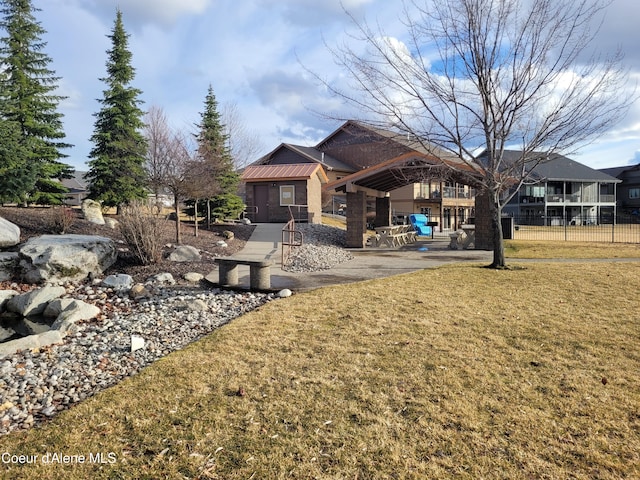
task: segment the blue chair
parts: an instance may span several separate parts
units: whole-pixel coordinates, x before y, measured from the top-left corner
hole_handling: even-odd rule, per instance
[[[423,236],[430,236],[432,233],[432,227],[427,226],[428,221],[428,217],[423,214],[411,214],[409,217],[409,221],[414,228],[418,235]]]

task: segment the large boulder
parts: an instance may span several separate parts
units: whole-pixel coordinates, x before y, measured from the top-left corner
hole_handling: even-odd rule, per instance
[[[89,276],[99,276],[116,261],[117,257],[116,245],[110,238],[98,236],[68,234],[70,235],[45,235],[31,239],[21,246],[19,251],[21,259],[20,268],[24,281],[31,283],[40,283],[56,280],[81,280]]]
[[[12,247],[20,243],[20,231],[19,227],[5,219],[0,216],[0,248]]]
[[[0,252],[0,281],[5,281],[13,279],[15,275],[17,268],[19,264],[19,254],[16,252]]]
[[[45,286],[23,294],[16,295],[9,299],[6,305],[7,311],[18,313],[24,316],[34,315],[38,315],[43,313],[49,302],[64,295],[66,291],[64,287],[52,286]]]
[[[100,225],[105,225],[105,220],[102,213],[102,207],[100,203],[94,200],[89,199],[85,199],[82,203],[81,207],[84,218],[90,222]]]

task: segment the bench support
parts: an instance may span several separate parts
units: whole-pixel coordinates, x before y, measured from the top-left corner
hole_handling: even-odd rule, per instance
[[[238,269],[238,265],[248,265],[250,270],[250,289],[255,290],[267,290],[271,288],[270,279],[270,271],[271,261],[263,261],[247,260],[239,258],[227,257],[223,258],[216,258],[215,261],[219,267],[219,284],[222,286],[228,286],[233,287],[238,285],[239,280]]]

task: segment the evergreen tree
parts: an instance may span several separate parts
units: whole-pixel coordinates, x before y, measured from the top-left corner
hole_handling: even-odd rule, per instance
[[[211,85],[210,85],[205,99],[204,110],[201,114],[201,122],[196,125],[200,130],[196,136],[198,152],[198,159],[202,166],[199,170],[202,174],[203,183],[198,186],[199,197],[208,199],[207,208],[210,213],[211,205],[212,199],[218,212],[225,211],[224,206],[227,202],[236,203],[239,199],[236,194],[240,178],[234,167],[233,159],[229,147],[229,137],[225,132],[218,109],[218,104]],[[211,213],[206,214],[210,219]]]
[[[60,150],[72,146],[62,141],[65,137],[62,122],[62,114],[57,112],[59,102],[65,98],[54,94],[59,79],[48,66],[52,60],[42,51],[47,44],[40,39],[45,32],[33,14],[40,10],[33,7],[30,0],[1,0],[3,19],[0,23],[7,35],[0,40],[0,60],[4,68],[0,81],[0,109],[1,125],[0,171],[2,178],[0,185],[3,201],[19,201],[23,203],[58,204],[63,202],[68,191],[58,180],[71,177],[72,168],[59,160],[68,156]]]
[[[110,38],[112,42],[112,49],[108,51],[107,70],[107,77],[100,79],[108,85],[100,102],[103,108],[95,114],[96,120],[91,141],[95,144],[90,153],[89,170],[87,177],[90,182],[90,197],[102,202],[105,206],[119,206],[137,198],[146,198],[146,176],[144,167],[147,144],[141,130],[144,126],[143,118],[144,114],[139,106],[142,102],[139,98],[141,91],[130,86],[135,76],[135,71],[131,64],[132,55],[128,48],[128,35],[124,29],[121,10],[117,10],[116,20]]]

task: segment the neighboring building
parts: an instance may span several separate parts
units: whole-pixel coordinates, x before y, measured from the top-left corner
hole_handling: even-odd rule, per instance
[[[81,205],[83,200],[88,196],[88,183],[84,176],[88,173],[85,171],[79,171],[75,170],[72,177],[67,179],[62,179],[61,182],[69,191],[65,204],[72,206],[77,206]]]
[[[620,180],[561,155],[556,154],[546,161],[537,165],[528,172],[528,180],[504,208],[503,213],[517,217],[517,223],[537,225],[573,225],[607,223],[612,222],[616,212],[616,186]],[[504,151],[504,162],[515,162],[522,156],[520,151]],[[482,153],[476,160],[482,162]]]
[[[640,217],[640,163],[638,165],[601,169],[600,172],[607,174],[616,178],[621,181],[616,190],[616,195],[618,210],[618,214],[628,215],[632,216],[637,221]]]
[[[292,214],[295,220],[312,223],[321,223],[322,207],[321,209],[322,187],[328,180],[323,168],[319,163],[302,163],[267,165],[250,165],[245,168],[242,175],[242,182],[244,183],[248,217],[251,221],[261,223],[284,223],[290,220]]]

